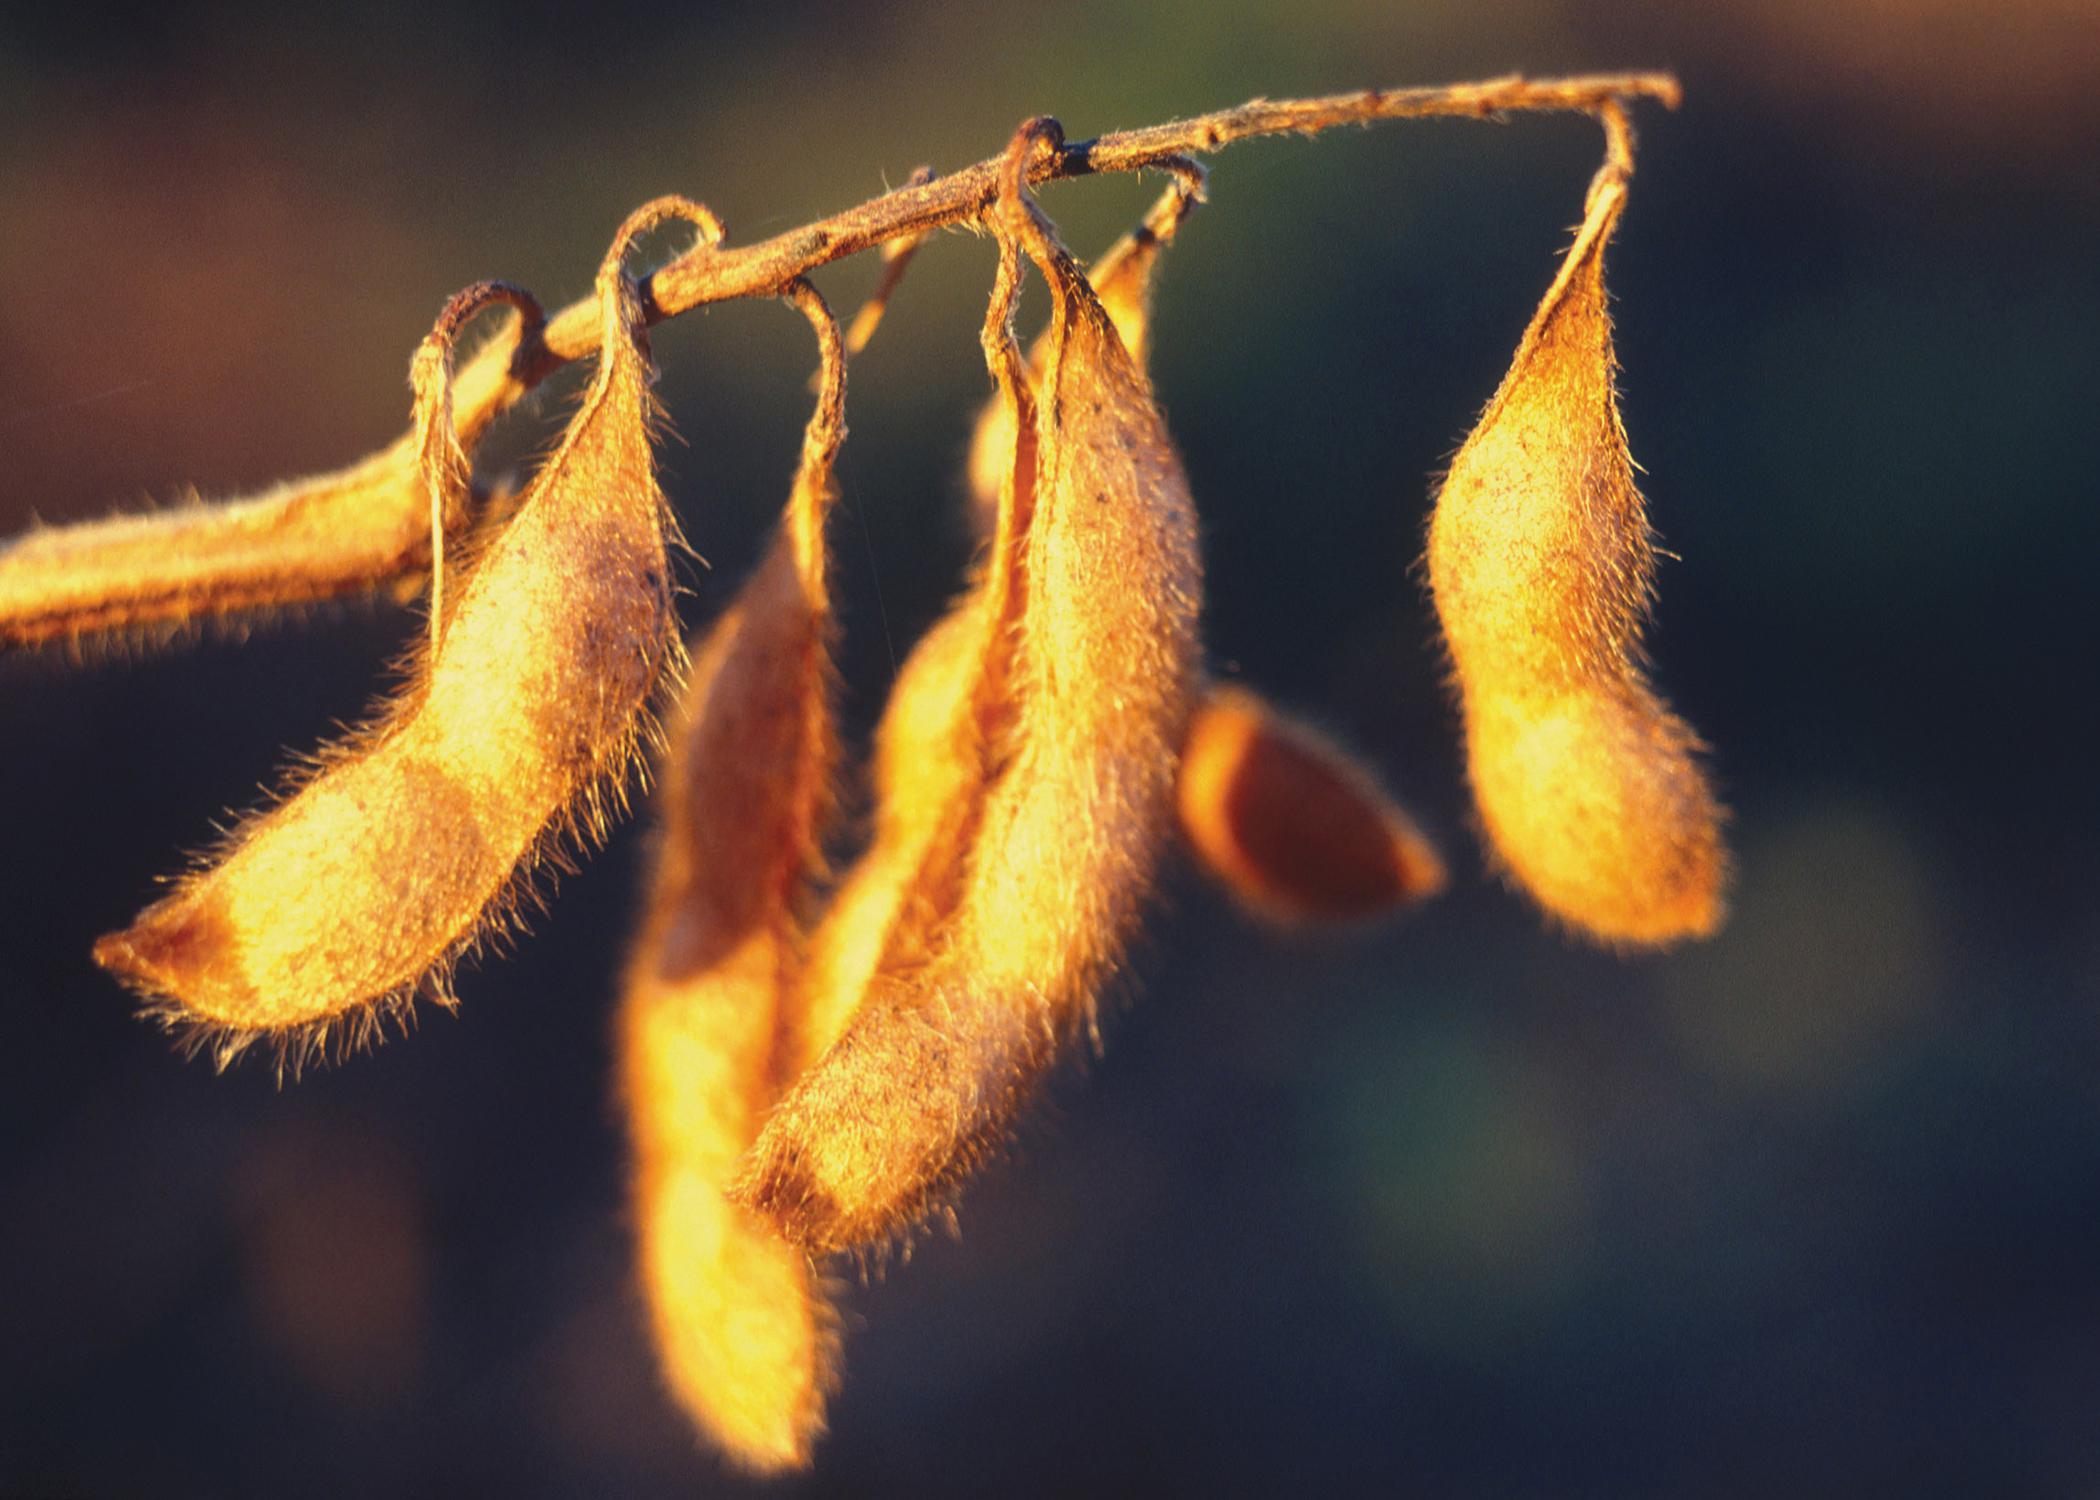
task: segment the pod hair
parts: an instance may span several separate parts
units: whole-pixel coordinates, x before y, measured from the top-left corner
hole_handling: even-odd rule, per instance
[[[562,861],[561,842],[596,843],[623,804],[649,697],[681,668],[666,548],[677,532],[654,475],[649,361],[641,305],[620,261],[635,236],[671,216],[698,221],[718,243],[720,226],[698,205],[662,198],[629,216],[600,269],[596,288],[603,325],[597,373],[561,442],[447,600],[405,686],[367,728],[318,756],[318,766],[279,805],[237,826],[213,860],[95,949],[96,960],[144,993],[160,1018],[213,1043],[222,1065],[256,1037],[270,1037],[295,1064],[333,1037],[365,1040],[422,993],[449,1005],[452,966],[481,937],[503,929],[514,912],[521,880],[546,860]],[[464,305],[499,293],[476,287],[456,299],[413,363],[429,488],[448,493],[463,483],[465,464],[449,416],[450,340]]]
[[[1021,189],[1029,153],[1058,137],[1054,120],[1026,124],[1008,151],[993,226],[1005,251],[1016,243],[1040,268],[1053,293],[1050,343],[1036,417],[1036,463],[1006,713],[991,742],[990,784],[963,862],[952,915],[940,924],[922,960],[880,965],[865,999],[837,1042],[788,1094],[762,1131],[735,1192],[817,1252],[878,1244],[938,1208],[1005,1131],[1068,1042],[1092,1027],[1097,992],[1116,967],[1151,881],[1170,806],[1175,757],[1186,725],[1197,668],[1200,569],[1189,489],[1145,379],[1077,266]],[[986,342],[1002,384],[1019,371],[1011,333],[1012,277],[1002,275]]]
[[[831,793],[835,756],[829,647],[832,623],[823,528],[836,494],[834,464],[842,440],[845,357],[836,323],[816,290],[798,278],[783,291],[816,328],[823,355],[820,395],[783,520],[755,573],[693,651],[694,665],[671,728],[671,752],[660,784],[661,824],[647,915],[627,976],[618,1029],[620,1073],[634,1155],[633,1193],[642,1283],[660,1364],[671,1392],[702,1433],[738,1467],[764,1474],[807,1468],[837,1374],[838,1329],[828,1286],[806,1253],[724,1194],[732,1169],[798,1064],[791,1054],[808,1030],[798,1010],[804,911]]]
[[[1445,866],[1434,847],[1366,765],[1326,736],[1280,712],[1244,687],[1210,684],[1193,716],[1181,758],[1176,794],[1180,830],[1199,867],[1249,913],[1285,927],[1349,924],[1397,911],[1432,897],[1445,886]]]
[[[1712,933],[1722,920],[1728,863],[1721,832],[1723,817],[1698,757],[1705,747],[1646,681],[1641,635],[1652,597],[1655,549],[1617,406],[1602,255],[1624,205],[1631,144],[1621,112],[1605,110],[1613,155],[1591,186],[1584,222],[1525,334],[1500,389],[1449,467],[1429,526],[1428,575],[1463,712],[1470,778],[1483,829],[1506,875],[1570,928],[1609,945],[1652,946]]]

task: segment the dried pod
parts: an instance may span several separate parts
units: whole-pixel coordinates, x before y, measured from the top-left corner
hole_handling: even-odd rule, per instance
[[[1082,273],[1020,190],[1027,154],[1056,129],[1046,120],[1025,126],[1007,155],[996,226],[1003,243],[1016,240],[1042,270],[1054,297],[1050,344],[1036,421],[1037,460],[1005,717],[989,743],[991,780],[961,872],[958,899],[921,962],[880,966],[866,999],[836,1044],[787,1095],[756,1143],[736,1192],[813,1250],[866,1246],[907,1227],[942,1200],[1002,1135],[1066,1043],[1092,1026],[1098,989],[1114,970],[1146,894],[1171,811],[1172,778],[1196,676],[1200,567],[1188,488],[1142,370],[1133,362]],[[1014,370],[1008,307],[994,307],[1006,351],[994,369]]]
[[[1721,920],[1727,867],[1719,810],[1698,758],[1699,738],[1652,692],[1642,670],[1641,630],[1653,590],[1654,548],[1617,407],[1602,254],[1624,203],[1625,171],[1615,134],[1615,158],[1593,185],[1585,221],[1526,333],[1503,383],[1450,467],[1436,504],[1428,545],[1429,577],[1463,706],[1471,780],[1486,834],[1510,877],[1570,927],[1610,944],[1655,945],[1712,932]]]
[[[834,1379],[837,1333],[828,1293],[806,1253],[724,1195],[733,1167],[797,1066],[791,1054],[805,1030],[797,1001],[807,883],[818,861],[819,825],[829,806],[834,751],[828,647],[831,622],[824,535],[843,427],[844,355],[837,326],[815,290],[798,279],[786,291],[817,328],[824,355],[822,390],[781,527],[754,575],[695,649],[693,670],[672,729],[672,751],[661,788],[662,828],[647,918],[628,974],[619,1022],[620,1071],[635,1153],[634,1196],[642,1276],[660,1361],[677,1401],[730,1460],[758,1473],[806,1468]]]
[[[429,504],[423,477],[424,435],[413,430],[377,453],[337,472],[281,484],[260,496],[34,531],[0,544],[0,649],[118,630],[174,630],[194,619],[309,604],[361,593],[417,575],[432,562]],[[459,441],[468,449],[530,386],[544,322],[534,306],[500,330],[474,362],[480,373],[455,401]],[[444,528],[455,532],[466,517],[466,507],[453,503]]]
[[[1363,764],[1317,731],[1285,717],[1250,691],[1213,684],[1192,718],[1180,765],[1176,796],[1181,829],[1199,864],[1249,911],[1284,925],[1345,923],[1372,917],[1427,899],[1442,889],[1446,872],[1435,849]]]
[[[705,214],[680,200],[658,200],[630,217],[600,271],[597,290],[603,321],[598,372],[560,445],[535,476],[514,514],[448,597],[436,644],[415,665],[408,685],[368,728],[328,751],[296,794],[234,830],[216,859],[95,949],[97,960],[158,1001],[164,1018],[217,1037],[222,1062],[259,1034],[311,1049],[344,1023],[360,1038],[423,991],[444,1002],[455,958],[509,913],[518,880],[569,835],[601,837],[610,807],[622,799],[648,697],[680,660],[665,549],[674,526],[654,475],[650,436],[653,405],[641,307],[619,260],[634,235],[673,214]],[[450,323],[444,319],[415,362],[419,404],[439,403],[441,434]],[[464,463],[450,439],[434,444],[431,487],[459,484]]]
[[[1159,163],[1177,178],[1140,223],[1089,266],[1087,278],[1136,366],[1147,368],[1155,265],[1183,221],[1206,197],[1204,169],[1191,159],[1174,157]],[[1013,441],[1014,423],[1006,402],[996,398],[985,403],[974,428],[967,463],[970,514],[980,534],[988,534]],[[1047,332],[1032,345],[1027,359],[1031,378],[1042,374],[1049,344]]]

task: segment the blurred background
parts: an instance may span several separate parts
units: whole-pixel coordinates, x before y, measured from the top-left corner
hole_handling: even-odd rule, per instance
[[[1600,141],[1580,117],[1396,125],[1232,148],[1163,273],[1154,373],[1205,514],[1213,664],[1344,736],[1382,768],[1453,858],[1454,889],[1415,918],[1339,941],[1277,940],[1177,872],[1092,1065],[1070,1071],[944,1236],[851,1297],[847,1376],[815,1474],[780,1493],[1370,1492],[1451,1495],[2100,1494],[2100,799],[2093,770],[2100,653],[2100,15],[2089,0],[1536,0],[1037,7],[843,3],[368,6],[354,22],[179,0],[144,13],[90,3],[0,24],[0,528],[70,520],[337,467],[405,426],[406,357],[451,289],[492,274],[571,300],[628,207],[666,190],[705,197],[747,241],[996,150],[1023,116],[1056,112],[1074,139],[1269,95],[1591,69],[1674,67],[1686,107],[1641,110],[1642,164],[1612,260],[1627,427],[1667,547],[1655,639],[1660,684],[1714,743],[1741,864],[1733,923],[1707,946],[1626,961],[1569,943],[1483,874],[1415,561],[1434,474],[1493,389],[1578,213]],[[372,604],[164,645],[0,660],[0,813],[14,862],[0,892],[0,1495],[680,1495],[738,1491],[659,1395],[632,1279],[607,1031],[644,840],[630,827],[575,880],[513,959],[466,973],[460,1014],[280,1090],[266,1065],[185,1064],[86,955],[285,761],[359,714],[420,617]],[[985,382],[974,339],[993,252],[958,233],[929,244],[854,374],[836,546],[844,578],[846,710],[857,734],[961,567],[960,458]],[[695,624],[729,597],[787,489],[814,355],[800,318],[765,303],[724,307],[659,331],[669,488],[711,570],[693,577]],[[1159,188],[1120,178],[1052,188],[1044,202],[1083,255],[1108,244]],[[559,428],[560,386],[499,435],[521,455]],[[866,256],[817,277],[843,317],[875,279]]]

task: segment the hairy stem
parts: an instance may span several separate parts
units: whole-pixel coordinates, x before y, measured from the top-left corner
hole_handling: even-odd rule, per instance
[[[1260,100],[1180,121],[1068,143],[1033,160],[1027,173],[1030,184],[1159,166],[1170,158],[1215,151],[1236,142],[1265,135],[1316,133],[1342,126],[1431,117],[1486,117],[1507,112],[1574,111],[1595,113],[1629,98],[1653,98],[1674,109],[1682,93],[1674,75],[1642,71],[1533,81],[1517,75],[1468,84],[1389,90],[1368,90],[1301,100]],[[659,268],[643,287],[644,313],[653,324],[710,303],[775,293],[790,278],[895,240],[978,219],[996,201],[1000,159],[990,158],[945,176],[900,188],[832,216],[748,246],[698,249]],[[596,350],[598,320],[592,301],[583,299],[551,317],[537,365],[519,373],[533,380]],[[461,371],[462,393],[510,378],[505,362],[494,355]]]
[[[0,650],[99,631],[169,626],[185,620],[333,598],[411,577],[435,563],[413,433],[363,463],[248,500],[44,530],[0,544]],[[1680,86],[1668,73],[1618,73],[1545,80],[1515,76],[1442,87],[1366,91],[1301,100],[1259,100],[1190,119],[1061,144],[1030,160],[1028,183],[1148,169],[1190,170],[1186,158],[1250,138],[1412,118],[1485,117],[1515,111],[1579,111],[1599,115],[1619,157],[1630,140],[1623,104],[1643,97],[1676,107]],[[851,209],[752,245],[724,248],[716,237],[658,269],[639,290],[644,317],[652,325],[716,301],[782,294],[796,278],[822,265],[881,246],[904,246],[939,228],[979,221],[997,199],[1000,159],[992,158],[939,178],[924,176]],[[451,384],[461,440],[469,447],[494,418],[553,371],[598,350],[602,320],[594,297],[586,297],[539,325],[516,326],[461,363]],[[892,281],[907,257],[892,257]]]

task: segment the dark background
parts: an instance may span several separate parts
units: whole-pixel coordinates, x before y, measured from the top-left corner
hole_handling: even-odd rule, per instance
[[[1741,863],[1734,921],[1712,944],[1626,961],[1571,945],[1482,875],[1415,561],[1433,474],[1492,390],[1578,209],[1599,140],[1579,117],[1400,125],[1232,148],[1163,276],[1155,373],[1205,513],[1213,661],[1346,736],[1383,767],[1454,859],[1454,889],[1412,920],[1336,943],[1274,940],[1185,874],[1173,880],[1099,1062],[1068,1077],[943,1237],[854,1297],[847,1377],[810,1493],[1395,1492],[1434,1495],[2086,1494],[2100,1489],[2100,805],[2094,774],[2100,447],[2100,20],[2087,0],[1637,0],[986,8],[775,4],[373,8],[353,25],[234,3],[7,17],[0,45],[0,525],[9,530],[338,466],[405,425],[405,358],[447,292],[489,274],[574,298],[627,208],[671,189],[707,198],[746,241],[995,150],[1021,117],[1054,111],[1076,138],[1268,95],[1594,68],[1675,67],[1685,109],[1642,109],[1642,164],[1612,263],[1628,428],[1668,547],[1655,639],[1660,682],[1715,745]],[[515,958],[465,975],[461,1013],[281,1090],[265,1066],[184,1064],[86,955],[279,766],[359,713],[418,616],[370,605],[190,641],[0,660],[0,956],[0,1495],[684,1494],[736,1489],[659,1397],[630,1276],[607,1026],[642,844],[630,827],[562,895]],[[901,652],[957,577],[960,452],[985,379],[974,347],[991,247],[960,233],[929,245],[854,379],[837,546],[846,584],[848,715],[864,729]],[[807,399],[808,332],[778,305],[735,305],[660,331],[669,487],[701,551],[693,620],[727,599],[784,492]],[[1158,190],[1127,179],[1056,187],[1044,200],[1082,254],[1106,244]],[[818,277],[843,314],[873,281],[867,256]],[[562,418],[557,395],[505,430],[527,452]]]

